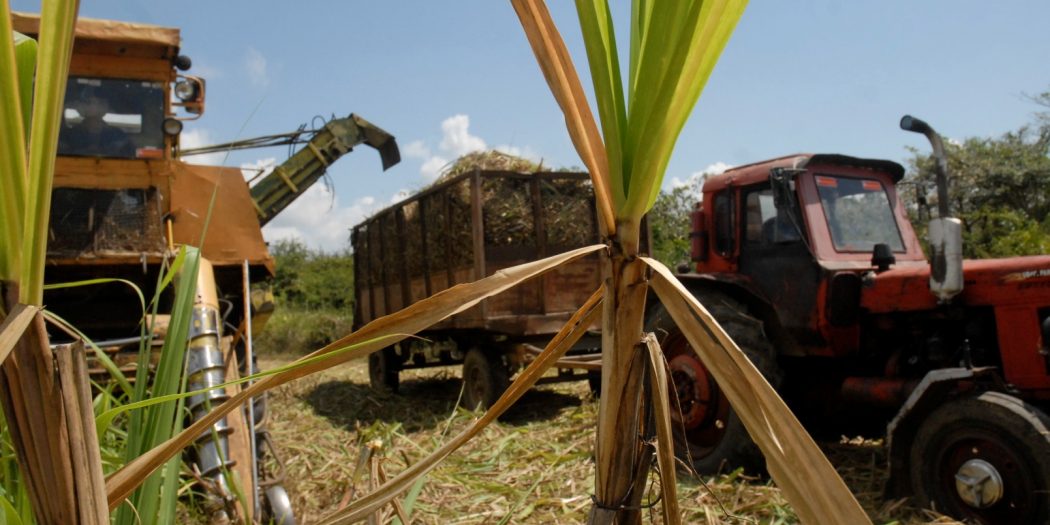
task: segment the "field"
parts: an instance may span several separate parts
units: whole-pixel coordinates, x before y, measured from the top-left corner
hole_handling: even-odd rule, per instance
[[[288,490],[301,523],[310,523],[369,490],[369,464],[358,470],[358,459],[366,448],[381,443],[382,468],[389,477],[430,452],[471,421],[475,414],[456,408],[460,385],[458,367],[403,372],[401,395],[383,395],[369,389],[366,363],[362,360],[284,386],[269,394],[269,424],[285,464]],[[444,524],[516,523],[581,523],[591,506],[594,468],[592,450],[598,406],[585,381],[542,386],[528,393],[503,419],[448,459],[410,491],[403,501],[413,523]],[[768,482],[730,474],[702,480],[679,474],[679,496],[687,523],[797,523],[797,519],[777,488]],[[909,506],[906,500],[885,501],[881,497],[885,460],[880,440],[845,439],[821,445],[875,523],[927,524],[955,522]],[[269,356],[260,362],[266,369],[289,362],[291,357]],[[646,512],[660,523],[659,503]]]

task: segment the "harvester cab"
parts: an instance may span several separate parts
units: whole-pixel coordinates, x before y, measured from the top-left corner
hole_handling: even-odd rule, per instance
[[[361,142],[380,151],[384,170],[400,160],[394,137],[357,116],[334,120],[319,130],[300,130],[272,142],[272,137],[241,142],[256,145],[302,145],[302,149],[252,188],[240,169],[184,163],[179,141],[184,122],[201,117],[205,111],[205,79],[186,73],[192,61],[181,53],[179,29],[81,17],[76,24],[52,193],[46,283],[61,283],[94,280],[108,283],[48,290],[44,299],[49,309],[88,335],[127,376],[135,376],[141,344],[142,308],[137,291],[120,283],[133,283],[147,298],[157,293],[159,313],[149,319],[155,348],[166,338],[175,292],[157,290],[160,274],[174,256],[177,245],[199,246],[202,256],[185,355],[186,388],[191,391],[209,389],[257,370],[251,351],[252,334],[261,330],[273,307],[269,284],[275,270],[260,228],[320,178],[328,166]],[[265,427],[265,398],[255,398],[252,410],[235,410],[199,438],[187,455],[202,478],[208,515],[216,522],[242,518],[248,522],[291,524],[295,518],[280,480],[283,474]],[[187,400],[188,422],[197,421],[239,389],[235,385],[192,396]],[[35,38],[40,32],[38,15],[12,13],[13,30]],[[110,377],[111,371],[96,365],[90,371],[97,381]],[[157,375],[157,350],[153,348],[150,373]],[[246,494],[249,505],[243,507],[234,494]]]

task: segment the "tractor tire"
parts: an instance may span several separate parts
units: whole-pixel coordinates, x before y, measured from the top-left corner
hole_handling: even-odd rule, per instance
[[[910,450],[910,479],[918,503],[969,523],[1022,525],[1050,523],[1050,418],[1040,410],[1012,396],[997,392],[987,392],[978,396],[952,400],[934,410],[919,427]]]
[[[464,383],[463,406],[471,410],[483,409],[487,410],[497,401],[509,385],[509,378],[508,369],[501,354],[489,352],[485,352],[478,348],[472,348],[467,353],[463,362],[463,371],[462,375]]]
[[[368,361],[370,386],[375,390],[380,392],[397,394],[399,388],[399,376],[401,363],[397,356],[393,347],[387,347],[369,354]]]
[[[765,474],[765,464],[763,456],[713,377],[701,361],[662,304],[657,304],[647,317],[646,330],[655,334],[660,343],[669,367],[670,379],[669,389],[676,454],[699,474],[707,475],[728,472],[741,468],[749,474]],[[749,315],[742,304],[723,294],[705,293],[700,297],[702,303],[774,388],[780,386],[781,374],[775,360],[774,348],[767,338],[761,322]]]

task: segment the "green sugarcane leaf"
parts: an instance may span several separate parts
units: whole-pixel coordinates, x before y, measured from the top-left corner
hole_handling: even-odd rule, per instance
[[[74,37],[74,28],[77,16],[78,2],[74,0],[45,0],[42,4],[40,26],[40,38],[33,98],[32,126],[29,136],[28,177],[28,195],[26,203],[26,219],[23,226],[20,301],[26,304],[42,305],[44,269],[53,173],[66,89],[66,82]]]
[[[641,59],[642,40],[643,41],[652,17],[653,2],[649,0],[636,0],[632,2],[631,20],[630,49],[630,67],[628,83],[628,97],[633,98],[638,76],[638,65]]]
[[[682,2],[674,8],[655,9],[640,52],[639,77],[629,111],[628,154],[632,154],[627,198],[624,206],[617,210],[618,220],[637,221],[650,208],[656,197],[676,141],[736,23],[742,15],[746,2],[742,0],[727,0],[718,2]]]
[[[621,190],[624,186],[623,157],[623,141],[627,123],[627,117],[613,22],[607,0],[577,0],[576,5],[588,57],[608,159],[609,173],[609,182],[615,207],[622,206],[625,196]]]
[[[0,186],[4,187],[0,194],[0,280],[17,281],[21,275],[21,238],[23,231],[27,182],[26,175],[26,155],[25,124],[30,91],[26,86],[31,86],[36,57],[36,41],[13,31],[7,0],[2,0],[4,16],[0,23],[0,80],[0,126],[4,131],[0,136]]]

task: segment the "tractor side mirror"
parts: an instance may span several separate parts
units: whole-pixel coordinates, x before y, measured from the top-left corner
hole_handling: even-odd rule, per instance
[[[896,260],[894,255],[888,244],[882,243],[877,243],[873,248],[871,263],[879,273],[887,271],[891,265],[895,264]]]
[[[778,209],[790,209],[794,202],[794,180],[803,170],[780,168],[774,168],[770,170],[770,181],[775,207]]]

